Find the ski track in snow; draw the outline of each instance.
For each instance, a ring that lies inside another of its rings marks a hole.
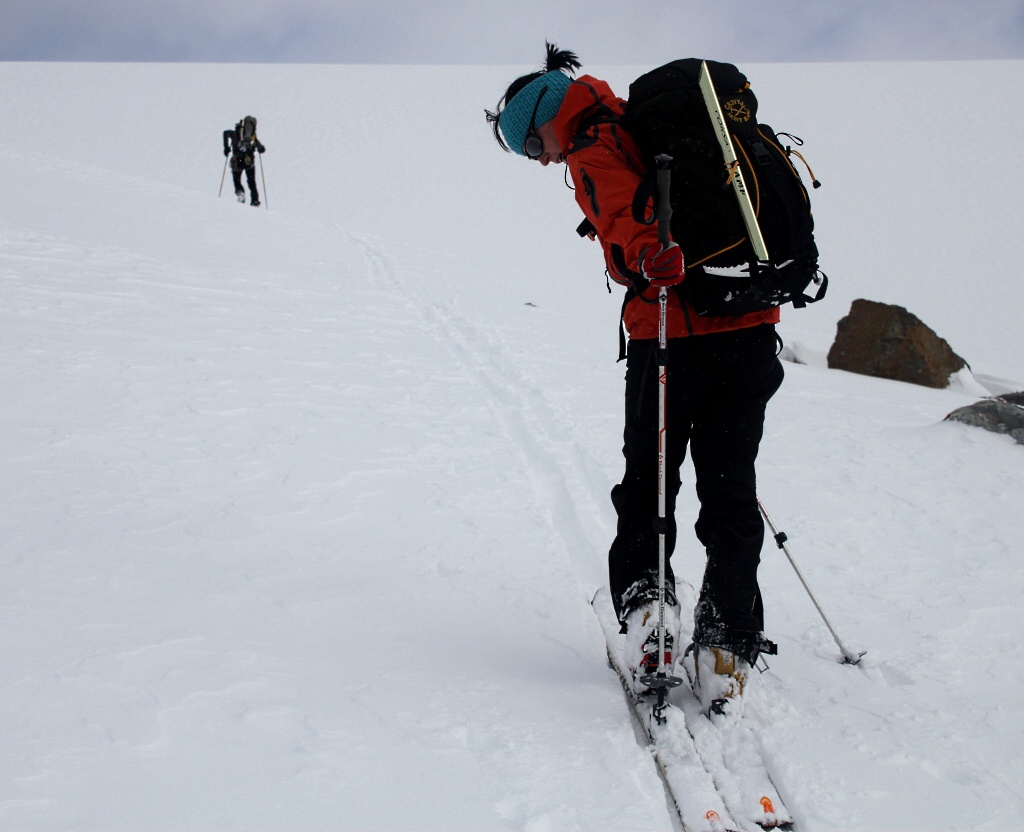
[[[410,307],[418,312],[428,331],[447,348],[455,360],[474,380],[486,398],[494,418],[503,428],[510,441],[521,453],[535,491],[537,512],[561,541],[565,552],[577,566],[590,562],[607,542],[607,528],[597,502],[604,498],[594,473],[598,466],[576,442],[569,428],[562,426],[542,391],[525,379],[503,355],[502,347],[464,316],[430,298],[415,298],[407,283],[403,283],[384,252],[374,247],[365,239],[354,238],[365,256],[371,281],[383,288],[388,287]],[[589,585],[580,588],[583,595],[592,590]]]

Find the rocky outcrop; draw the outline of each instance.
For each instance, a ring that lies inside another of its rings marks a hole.
[[[1009,435],[1019,444],[1024,445],[1024,391],[982,400],[956,410],[945,416],[946,420],[959,422],[965,424],[979,427],[992,432]]]

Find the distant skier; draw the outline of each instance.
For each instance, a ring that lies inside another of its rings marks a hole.
[[[231,155],[230,163],[236,196],[240,202],[245,202],[245,191],[242,184],[242,173],[245,172],[251,198],[251,206],[260,206],[260,200],[256,182],[254,153],[264,154],[266,149],[256,136],[256,118],[248,114],[231,129],[225,130],[223,134],[223,147],[224,157]]]
[[[659,289],[683,283],[685,272],[681,249],[674,243],[662,248],[655,225],[639,223],[630,207],[647,166],[633,137],[619,123],[625,104],[604,81],[587,75],[572,79],[580,64],[575,55],[548,43],[545,69],[517,78],[487,118],[501,147],[544,165],[566,163],[577,202],[602,245],[609,274],[618,284],[633,286],[629,272],[643,277],[647,287],[639,297],[632,288],[623,318],[629,335],[625,382],[624,477],[610,494],[618,517],[617,533],[609,552],[609,582],[615,609],[626,636],[624,657],[636,679],[658,668],[658,524],[659,386],[658,369]],[[774,646],[764,638],[762,598],[756,577],[765,530],[757,504],[755,466],[768,401],[783,382],[783,369],[776,356],[778,309],[720,317],[701,316],[675,289],[668,292],[666,516],[666,551],[670,555],[676,543],[675,505],[687,444],[691,449],[700,509],[695,530],[708,554],[693,631],[697,675],[695,689],[705,706],[740,712],[753,665],[761,652],[774,652]],[[679,638],[679,615],[671,566],[667,570],[666,654]]]

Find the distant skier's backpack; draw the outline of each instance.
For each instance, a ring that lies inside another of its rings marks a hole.
[[[731,64],[708,61],[709,70],[769,255],[768,263],[757,261],[700,86],[701,59],[682,59],[653,70],[632,82],[622,124],[637,141],[652,173],[639,188],[634,202],[634,217],[643,222],[654,222],[649,207],[655,190],[653,157],[661,153],[673,156],[671,184],[672,234],[683,250],[687,275],[680,288],[701,315],[738,315],[792,302],[798,308],[823,297],[828,281],[819,269],[809,197],[791,158],[801,154],[784,145],[780,135],[799,145],[799,139],[757,122],[757,101],[744,74]],[[818,285],[814,297],[805,293],[812,282]]]
[[[252,150],[255,139],[257,119],[252,116],[247,116],[236,125],[238,132],[238,150],[243,153],[248,153]]]

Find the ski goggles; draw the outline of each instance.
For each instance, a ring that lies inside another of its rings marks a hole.
[[[548,89],[546,86],[541,90],[536,102],[522,147],[523,154],[530,160],[537,160],[543,155],[544,149],[543,139],[538,135],[535,129],[535,122],[537,114],[541,101]]]

